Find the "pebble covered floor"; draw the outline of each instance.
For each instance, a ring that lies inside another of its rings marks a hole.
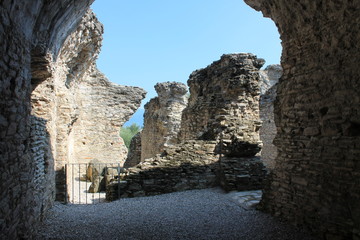
[[[103,203],[90,205],[56,204],[50,212],[40,228],[36,239],[126,239],[134,240],[151,239],[157,240],[168,239],[194,239],[198,240],[217,239],[268,240],[291,240],[301,240],[314,239],[308,233],[293,226],[282,222],[266,214],[256,210],[253,205],[261,196],[261,192],[234,192],[226,193],[216,187],[211,189],[194,190],[147,197],[121,199],[110,203]]]

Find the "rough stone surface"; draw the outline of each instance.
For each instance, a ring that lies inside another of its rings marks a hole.
[[[219,163],[219,168],[218,173],[219,183],[222,188],[227,191],[231,191],[235,190],[239,191],[263,189],[263,181],[265,178],[267,172],[263,163],[260,157],[233,158],[229,157],[222,157]]]
[[[261,189],[263,180],[266,174],[265,168],[259,157],[253,157],[260,149],[258,129],[259,125],[259,101],[259,80],[259,74],[258,70],[264,62],[251,54],[223,55],[221,59],[205,69],[195,71],[190,77],[189,83],[191,94],[189,104],[182,114],[182,120],[186,119],[186,123],[181,122],[182,130],[178,139],[175,131],[170,132],[173,139],[181,142],[175,145],[168,142],[163,143],[166,136],[163,131],[169,129],[162,126],[170,120],[169,113],[174,110],[174,98],[175,93],[180,93],[181,108],[175,107],[180,110],[175,112],[176,118],[171,121],[171,129],[180,128],[180,116],[184,106],[186,88],[183,84],[169,83],[157,84],[156,88],[160,97],[151,100],[146,106],[144,129],[141,134],[141,141],[142,155],[150,153],[149,146],[158,151],[158,155],[154,158],[143,158],[137,166],[127,169],[127,174],[122,177],[123,182],[114,181],[107,189],[107,200],[115,200],[118,196],[118,189],[120,185],[121,197],[131,197],[161,194],[170,192],[201,188],[218,185],[222,186],[226,190],[246,190]],[[196,129],[199,133],[205,129],[199,124],[212,122],[213,129],[209,129],[210,134],[205,137],[189,131]],[[239,121],[234,114],[242,113],[243,118]],[[198,122],[197,129],[187,125]],[[242,90],[240,97],[233,91]],[[151,145],[146,140],[151,136]],[[198,138],[211,138],[204,141]],[[159,141],[162,148],[157,147]],[[225,135],[216,136],[221,132]],[[143,150],[146,143],[147,149]],[[220,116],[215,114],[222,112]],[[214,102],[209,102],[210,98]],[[252,96],[247,98],[243,96]]]
[[[178,145],[173,145],[166,147],[162,157],[158,154],[155,158],[150,158],[146,159],[133,168],[128,168],[125,175],[120,179],[126,181],[120,186],[121,197],[133,197],[154,195],[191,189],[197,189],[215,186],[216,180],[216,173],[218,157],[214,153],[216,142],[198,141],[188,141]],[[118,182],[115,181],[107,187],[106,200],[111,201],[118,198]]]
[[[276,215],[298,224],[306,225],[321,237],[327,239],[360,239],[360,171],[359,167],[360,151],[360,90],[359,83],[360,69],[357,64],[360,59],[359,49],[360,37],[360,4],[355,1],[337,1],[333,0],[319,1],[303,0],[299,1],[271,0],[267,1],[245,0],[248,4],[274,20],[280,32],[283,47],[282,58],[283,75],[278,85],[275,107],[275,121],[278,131],[274,142],[278,151],[274,171],[263,196],[262,204],[264,209]]]
[[[136,165],[141,162],[141,153],[142,149],[141,144],[141,132],[140,132],[133,136],[133,137],[131,140],[127,157],[123,167],[126,168],[132,167]]]
[[[145,96],[145,92],[141,88],[123,86],[111,83],[96,67],[95,62],[101,47],[103,28],[93,13],[89,10],[76,30],[69,36],[60,50],[58,60],[49,64],[50,76],[39,84],[39,73],[33,69],[33,75],[37,76],[32,96],[33,114],[47,120],[48,128],[50,133],[57,174],[57,200],[64,200],[65,194],[65,173],[64,167],[66,163],[88,163],[94,160],[104,163],[124,163],[127,154],[127,150],[122,139],[119,135],[119,131],[122,125],[127,121],[140,105],[141,101]],[[71,197],[72,190],[67,195]]]
[[[261,80],[260,84],[261,88],[260,105],[260,117],[262,124],[260,131],[260,138],[263,144],[261,155],[262,160],[268,169],[273,169],[275,164],[275,160],[277,153],[277,149],[273,143],[276,133],[276,129],[274,117],[274,103],[276,98],[276,94],[277,84],[282,74],[282,69],[280,65],[269,65],[264,70],[260,70],[260,74]]]
[[[92,1],[88,0],[80,0],[75,2],[70,0],[57,1],[53,0],[46,1],[42,0],[28,1],[13,0],[15,1],[0,1],[0,8],[0,97],[0,170],[2,180],[0,184],[1,193],[0,200],[0,239],[27,239],[31,238],[43,214],[52,203],[54,196],[52,165],[50,161],[53,157],[45,146],[50,144],[43,120],[31,116],[30,94],[32,89],[31,84],[31,70],[36,68],[40,69],[47,75],[47,69],[42,67],[42,61],[38,61],[36,54],[41,49],[44,56],[56,56],[57,48],[76,27]],[[44,57],[43,62],[48,60]]]
[[[190,76],[188,83],[190,90],[190,97],[188,105],[183,112],[181,124],[180,140],[196,139],[207,140],[215,140],[224,139],[223,150],[226,156],[236,157],[253,156],[261,150],[261,142],[259,136],[259,131],[261,124],[259,116],[259,99],[260,95],[259,80],[259,70],[264,63],[264,59],[258,59],[255,55],[243,53],[240,54],[233,54],[223,55],[220,60],[214,62],[208,67],[193,72]]]
[[[145,105],[144,122],[144,127],[141,134],[141,160],[152,157],[162,152],[165,146],[171,145],[177,143],[177,138],[180,127],[181,117],[183,109],[186,107],[187,101],[186,92],[187,94],[187,89],[186,84],[174,82],[165,82],[163,83],[158,83],[154,86],[158,96],[150,100],[150,102]]]
[[[259,72],[260,76],[260,93],[261,95],[265,95],[268,90],[276,84],[278,83],[279,79],[282,75],[283,72],[282,69],[281,65],[277,64],[271,64],[273,65],[268,65],[264,70],[260,70]]]
[[[162,155],[158,154],[155,158],[146,159],[134,167],[126,169],[124,174],[121,175],[121,180],[120,185],[116,179],[111,180],[106,190],[106,200],[111,201],[118,199],[119,185],[120,187],[121,198],[131,197],[148,196],[193,189],[201,189],[220,185],[224,189],[228,191],[237,190],[250,190],[261,189],[266,173],[265,167],[258,157],[248,158],[223,158],[219,162],[219,155],[215,153],[217,146],[217,141],[190,140],[176,145],[167,146]]]
[[[358,159],[360,159],[359,84],[360,69],[358,65],[360,58],[359,50],[360,6],[357,1],[347,0],[343,1],[331,0],[316,1],[304,0],[295,1],[277,0],[244,0],[251,6],[274,20],[280,32],[283,47],[282,62],[284,73],[279,83],[277,99],[275,103],[275,120],[278,132],[275,141],[279,153],[276,159],[275,170],[264,193],[262,204],[265,209],[275,215],[310,228],[322,238],[333,239],[359,239],[360,231],[360,189]],[[33,161],[31,150],[31,110],[30,97],[32,86],[39,84],[51,75],[50,61],[55,61],[66,37],[75,30],[92,0],[36,0],[32,1],[6,0],[0,2],[0,65],[1,69],[0,100],[0,166],[1,178],[0,215],[1,239],[31,238],[41,217],[43,200],[51,202],[52,193],[45,194],[35,191],[36,167],[41,161]]]

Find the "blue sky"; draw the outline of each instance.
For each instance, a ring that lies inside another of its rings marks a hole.
[[[248,6],[241,0],[107,0],[98,0],[91,6],[99,19],[104,25],[105,30],[102,51],[97,62],[99,68],[111,81],[122,85],[137,86],[144,88],[148,93],[143,105],[157,95],[153,87],[158,82],[174,81],[186,83],[188,77],[194,70],[205,67],[214,61],[219,59],[221,55],[226,53],[249,52],[267,60],[265,65],[280,63],[281,47],[278,31],[273,22],[269,19],[263,17],[261,13],[257,12]]]

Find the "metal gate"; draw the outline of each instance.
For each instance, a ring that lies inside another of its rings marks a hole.
[[[104,202],[106,201],[106,187],[110,182],[110,180],[117,180],[120,184],[120,163],[71,163],[65,165],[66,179],[66,191],[65,202],[73,204],[92,204]],[[120,188],[117,189],[120,191]]]

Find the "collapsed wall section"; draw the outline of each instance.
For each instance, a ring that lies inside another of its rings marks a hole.
[[[118,186],[120,185],[121,197],[132,197],[153,195],[176,191],[208,187],[219,185],[228,191],[235,190],[248,190],[261,189],[263,180],[266,174],[266,169],[260,158],[255,155],[260,151],[259,128],[261,124],[259,117],[259,110],[260,84],[259,69],[265,61],[251,54],[231,54],[223,56],[205,69],[198,70],[193,73],[188,81],[190,89],[190,100],[184,111],[186,86],[182,84],[172,83],[159,83],[155,87],[160,96],[153,99],[145,106],[145,121],[144,128],[140,135],[142,156],[152,150],[152,158],[146,157],[133,167],[126,169],[121,182],[115,181],[107,187],[107,200],[113,200],[118,198]],[[177,131],[169,131],[169,129],[177,129]],[[139,139],[135,137],[134,144]],[[180,115],[182,120],[180,129]],[[173,141],[166,141],[171,137]],[[179,128],[181,132],[177,134]]]
[[[127,150],[119,133],[121,126],[127,121],[140,105],[141,101],[145,96],[145,91],[140,88],[123,86],[111,83],[96,67],[95,62],[101,47],[103,27],[94,14],[89,10],[76,30],[65,41],[56,61],[49,60],[50,73],[46,79],[40,83],[36,82],[32,96],[33,108],[33,114],[49,121],[47,125],[50,133],[55,162],[57,194],[57,199],[64,201],[66,195],[64,187],[66,183],[65,172],[65,163],[87,163],[92,162],[115,163],[123,163],[127,154]]]
[[[147,158],[155,157],[155,156],[163,151],[164,147],[178,143],[178,133],[180,129],[181,119],[183,109],[186,107],[187,101],[187,87],[184,83],[170,82],[165,82],[163,83],[158,83],[154,86],[158,96],[152,99],[145,105],[144,122],[144,127],[141,133],[141,161]]]
[[[224,143],[223,150],[225,155],[232,157],[242,157],[253,156],[259,152],[261,148],[261,142],[259,136],[259,130],[261,126],[261,122],[259,116],[259,101],[260,95],[259,78],[259,70],[265,62],[263,59],[258,59],[255,55],[251,54],[242,53],[240,54],[233,54],[223,55],[220,60],[216,61],[206,68],[195,71],[191,74],[188,83],[190,90],[190,97],[188,105],[183,112],[181,123],[180,140],[196,139],[203,140],[218,140],[222,138]]]

